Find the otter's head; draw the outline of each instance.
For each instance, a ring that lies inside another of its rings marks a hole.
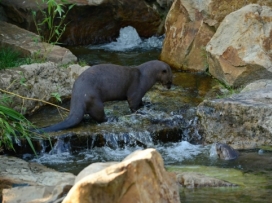
[[[161,62],[161,65],[160,70],[158,74],[158,78],[159,82],[161,82],[163,86],[164,86],[168,89],[170,89],[172,84],[172,80],[173,78],[171,69],[169,65],[163,62]]]
[[[235,150],[230,146],[226,144],[220,143],[216,143],[216,148],[217,154],[220,159],[229,160],[236,159],[238,156],[238,152]]]

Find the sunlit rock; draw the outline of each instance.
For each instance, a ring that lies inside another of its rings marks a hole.
[[[272,78],[272,58],[271,60],[272,52],[272,8],[255,4],[251,4],[240,9],[226,16],[226,17],[222,22],[206,48],[207,52],[209,52],[208,60],[209,64],[209,72],[216,78],[228,85],[237,87],[248,83],[258,79]]]
[[[204,48],[211,38],[215,32],[205,23],[207,8],[206,1],[186,1],[176,0],[172,5],[167,16],[165,24],[165,30],[166,34],[165,39],[160,57],[160,59],[166,62],[174,68],[180,70],[186,70],[205,71],[207,68]]]
[[[105,169],[106,168],[111,166],[115,164],[119,164],[119,162],[97,162],[99,163],[95,163],[91,164],[85,168],[81,171],[80,172],[76,177],[75,182],[75,184],[87,176],[95,173]]]
[[[260,80],[246,86],[241,93],[234,94],[226,98],[217,99],[208,101],[207,99],[198,106],[197,113],[200,118],[200,122],[204,129],[204,139],[206,143],[210,143],[221,142],[230,144],[234,149],[241,149],[256,148],[262,145],[271,145],[272,143],[272,102],[272,84],[271,80]]]
[[[90,202],[94,203],[109,202],[123,203],[132,202],[163,202],[180,203],[179,196],[178,186],[173,178],[165,171],[162,158],[158,152],[154,149],[148,149],[141,151],[136,151],[124,159],[121,163],[113,165],[99,172],[88,175],[77,182],[69,192],[63,201],[63,203],[86,203]]]
[[[180,70],[205,71],[208,67],[208,59],[205,47],[212,37],[225,16],[237,10],[250,3],[258,3],[261,5],[272,6],[272,2],[269,0],[250,0],[246,1],[228,0],[207,0],[203,1],[195,0],[175,0],[172,5],[166,18],[165,27],[165,33],[166,35],[161,54],[161,59],[169,64],[174,68]],[[240,18],[234,19],[229,23],[235,22]],[[229,38],[233,36],[229,35],[222,38]],[[256,32],[260,34],[260,31]]]

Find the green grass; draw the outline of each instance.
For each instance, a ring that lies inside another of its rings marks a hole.
[[[11,68],[20,66],[21,65],[34,63],[32,62],[34,61],[30,58],[25,58],[21,56],[20,52],[14,50],[10,48],[5,48],[1,47],[0,50],[0,70],[3,69]]]

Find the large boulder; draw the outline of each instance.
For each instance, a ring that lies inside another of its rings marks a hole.
[[[0,28],[1,26],[0,35],[0,48],[5,47],[9,47],[20,52],[22,56],[27,57],[35,58],[39,60],[50,61],[60,64],[66,64],[78,61],[77,60],[76,56],[73,55],[70,50],[64,48],[57,45],[52,45],[41,41],[39,36],[33,33],[23,29],[15,25],[10,24],[2,21],[0,21]]]
[[[134,27],[141,37],[150,37],[150,36],[163,33],[163,20],[167,6],[169,1],[165,2],[166,3],[161,2],[161,7],[155,0],[151,1],[140,0],[123,0],[119,1],[111,0],[94,0],[90,1],[74,0],[69,0],[68,4],[74,3],[75,5],[69,12],[66,18],[66,24],[67,22],[66,30],[60,41],[65,44],[70,45],[84,45],[107,42],[117,38],[120,28],[130,25]],[[46,9],[46,4],[42,4],[41,1],[33,0],[18,1],[14,0],[2,0],[1,3],[7,15],[7,21],[30,31],[35,31],[36,29],[33,22],[32,11],[38,11],[37,1],[41,4],[42,9]]]
[[[23,65],[17,68],[9,69],[0,71],[1,78],[0,79],[0,89],[5,90],[17,94],[10,102],[8,106],[14,109],[23,114],[30,114],[46,104],[37,100],[40,100],[52,102],[56,102],[55,98],[53,94],[54,93],[61,97],[63,99],[70,98],[73,84],[75,80],[88,66],[84,67],[77,65],[71,65],[67,68],[58,67],[56,63],[50,62],[38,64],[38,63],[27,65]],[[0,94],[0,98],[6,95],[2,92]]]
[[[181,70],[188,70],[203,71],[207,68],[206,63],[205,57],[203,57],[203,49],[212,37],[214,33],[205,22],[205,12],[201,12],[208,9],[205,1],[196,1],[198,0],[189,1],[175,0],[167,16],[165,26],[166,34],[161,54],[160,59],[166,62],[176,69]]]
[[[234,0],[205,0],[201,1],[195,0],[175,0],[172,5],[166,18],[165,29],[165,34],[166,34],[162,50],[161,57],[162,60],[168,63],[174,68],[180,70],[202,71],[206,71],[208,67],[207,56],[205,49],[207,44],[214,34],[218,27],[225,17],[227,15],[236,10],[241,8],[247,4],[253,3],[257,3],[261,5],[272,6],[272,2],[269,0],[248,0],[247,2]],[[231,36],[224,36],[230,39]],[[237,19],[233,19],[234,23]],[[260,34],[260,31],[256,32]]]
[[[139,202],[148,202],[153,203],[165,202],[180,203],[178,186],[174,178],[169,175],[164,168],[162,157],[160,155],[155,149],[147,149],[142,151],[136,151],[124,159],[121,163],[110,166],[96,173],[91,173],[77,182],[69,192],[63,202],[64,203],[94,203],[109,202],[116,203]]]
[[[240,9],[228,15],[221,23],[215,34],[207,45],[206,49],[209,54],[208,60],[209,64],[209,70],[212,75],[229,86],[237,87],[259,79],[272,78],[272,42],[271,44],[272,36],[272,8],[255,4],[251,4]]]
[[[234,94],[231,96],[226,98],[211,100],[205,100],[198,106],[197,113],[200,118],[201,124],[205,133],[204,139],[206,143],[212,143],[221,142],[230,144],[234,149],[243,149],[256,148],[263,145],[272,145],[272,139],[272,80],[261,80],[250,84],[243,89],[240,94]]]

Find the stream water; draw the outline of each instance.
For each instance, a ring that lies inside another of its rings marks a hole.
[[[114,102],[106,105],[105,109],[106,113],[111,119],[105,124],[99,125],[93,122],[83,122],[79,130],[65,131],[64,139],[58,140],[62,147],[61,151],[57,147],[49,153],[43,153],[38,157],[33,158],[31,154],[23,154],[24,159],[38,162],[51,167],[59,171],[66,171],[76,174],[86,166],[95,162],[120,161],[135,150],[151,147],[156,148],[161,154],[168,170],[194,171],[214,176],[237,183],[240,187],[230,188],[209,188],[181,189],[180,193],[182,202],[271,202],[272,196],[272,151],[259,149],[240,151],[240,157],[233,161],[223,161],[214,156],[215,152],[213,145],[207,146],[200,145],[202,135],[198,125],[198,119],[195,114],[195,108],[204,98],[208,91],[212,89],[215,82],[211,77],[203,74],[176,72],[174,76],[174,86],[171,91],[164,90],[159,85],[153,88],[152,93],[148,93],[144,99],[145,107],[135,115],[131,115],[125,102]],[[141,39],[133,28],[127,27],[120,31],[120,36],[117,41],[108,44],[83,47],[68,47],[80,60],[85,60],[91,65],[102,63],[113,63],[123,65],[135,65],[154,59],[158,59],[163,41],[163,36],[146,39]],[[39,125],[51,124],[59,120],[56,116],[56,110],[48,108],[30,118]],[[66,137],[81,136],[81,134],[88,135],[89,139],[79,143],[83,147],[79,148],[72,146],[70,140],[67,141]],[[103,138],[103,144],[99,144],[97,140],[101,140],[101,133]],[[89,138],[96,135],[96,139]],[[155,96],[156,103],[152,102]]]

